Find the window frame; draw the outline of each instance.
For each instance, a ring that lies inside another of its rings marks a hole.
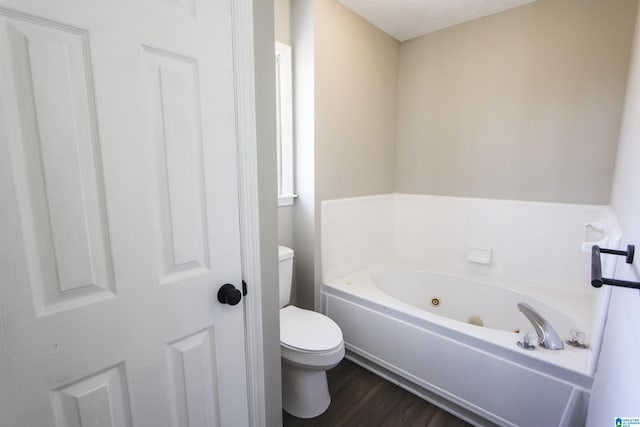
[[[292,66],[291,47],[283,43],[276,41],[275,46],[276,90],[276,113],[277,147],[278,199],[278,206],[291,206],[297,196],[294,192],[294,168],[293,133],[292,76]]]

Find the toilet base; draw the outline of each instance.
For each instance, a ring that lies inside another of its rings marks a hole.
[[[282,393],[283,409],[292,415],[299,418],[312,418],[320,415],[326,411],[329,406],[331,400],[328,388],[326,370],[311,370],[290,365],[284,361],[282,364]]]

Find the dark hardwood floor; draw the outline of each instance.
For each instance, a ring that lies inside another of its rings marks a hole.
[[[418,426],[431,427],[463,427],[471,425],[463,421],[376,375],[348,360],[344,359],[340,364],[328,372],[328,381],[332,401],[327,411],[318,417],[310,419],[303,419],[297,418],[283,411],[283,427],[296,427],[300,426],[309,427],[366,427]]]

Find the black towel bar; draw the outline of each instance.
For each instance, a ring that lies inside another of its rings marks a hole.
[[[626,263],[631,264],[633,263],[635,249],[635,245],[628,245],[626,251],[607,249],[595,245],[592,247],[591,272],[591,285],[599,289],[603,284],[606,285],[640,289],[640,282],[634,282],[602,277],[601,257],[601,253],[625,256],[626,260]]]

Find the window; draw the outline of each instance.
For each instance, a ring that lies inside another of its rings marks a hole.
[[[275,47],[276,81],[277,140],[277,162],[278,184],[278,206],[291,206],[296,195],[293,190],[293,124],[292,101],[292,82],[291,47],[276,41]]]

